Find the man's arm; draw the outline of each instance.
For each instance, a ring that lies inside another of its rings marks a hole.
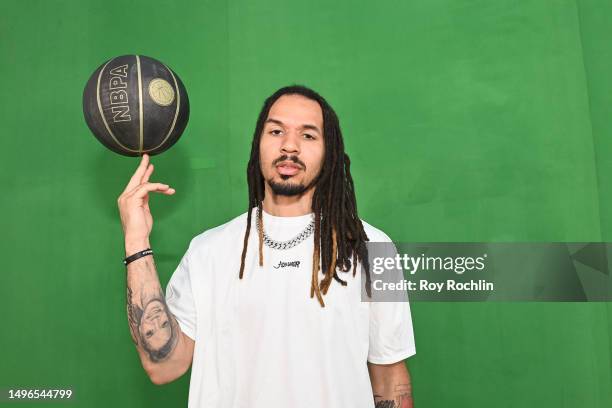
[[[153,383],[158,385],[168,383],[182,376],[188,369],[192,362],[194,346],[194,341],[182,332],[176,319],[168,309],[155,267],[153,256],[145,256],[127,264],[127,283],[126,306],[129,325],[133,341],[137,348],[143,367]],[[126,242],[126,256],[150,247],[146,241],[139,244]]]
[[[169,310],[159,280],[152,255],[147,255],[127,264],[126,307],[130,331],[144,368],[154,384],[163,384],[174,380],[186,372],[190,365],[193,357],[194,341],[182,332],[176,319]],[[176,191],[167,184],[148,182],[153,170],[153,164],[149,162],[149,155],[145,153],[137,169],[117,201],[125,240],[126,257],[150,247],[149,241],[153,220],[149,205],[149,193],[161,193],[172,196]]]
[[[391,364],[379,364],[367,363],[374,396],[375,408],[413,408],[412,390],[410,376],[404,360]]]

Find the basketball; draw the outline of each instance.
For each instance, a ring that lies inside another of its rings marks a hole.
[[[103,63],[90,77],[85,87],[83,95],[83,110],[86,123],[98,140],[109,149],[124,156],[140,156],[144,153],[155,155],[162,153],[176,143],[186,127],[189,117],[189,102],[186,90],[178,75],[160,61],[141,55],[126,55],[113,58]]]

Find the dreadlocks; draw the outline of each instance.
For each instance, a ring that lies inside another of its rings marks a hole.
[[[259,147],[264,124],[271,107],[278,98],[284,95],[297,94],[318,102],[322,110],[325,153],[323,164],[319,173],[313,182],[315,188],[311,206],[315,217],[313,263],[310,297],[316,296],[321,306],[325,306],[322,295],[326,294],[333,278],[343,286],[347,285],[346,281],[340,278],[335,270],[338,266],[342,272],[349,272],[352,265],[354,277],[356,272],[357,261],[361,263],[366,273],[366,288],[369,297],[371,280],[369,270],[367,249],[365,243],[368,239],[358,215],[353,181],[350,171],[350,160],[345,151],[338,117],[326,100],[316,92],[304,86],[294,85],[279,89],[265,100],[257,121],[252,143],[250,159],[247,166],[247,175],[249,198],[246,232],[244,238],[239,278],[242,279],[244,270],[253,209],[257,207],[257,222],[263,224],[262,203],[265,194],[264,179],[261,170]],[[259,265],[263,267],[263,225],[258,225],[259,245]],[[319,283],[318,274],[320,268],[324,273],[324,277]]]

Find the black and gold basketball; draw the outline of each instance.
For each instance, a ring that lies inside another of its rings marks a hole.
[[[83,96],[83,107],[85,119],[89,127],[99,141],[110,150],[125,156],[140,156],[144,153],[155,155],[166,150],[176,143],[186,127],[189,117],[189,102],[185,88],[178,75],[160,61],[141,55],[124,55],[106,61],[93,73],[86,85]]]

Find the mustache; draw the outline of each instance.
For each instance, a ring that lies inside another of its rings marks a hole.
[[[306,168],[305,164],[296,156],[293,156],[283,155],[273,161],[271,165],[275,166],[279,163],[285,161],[291,161],[297,164],[302,167],[302,170]]]

